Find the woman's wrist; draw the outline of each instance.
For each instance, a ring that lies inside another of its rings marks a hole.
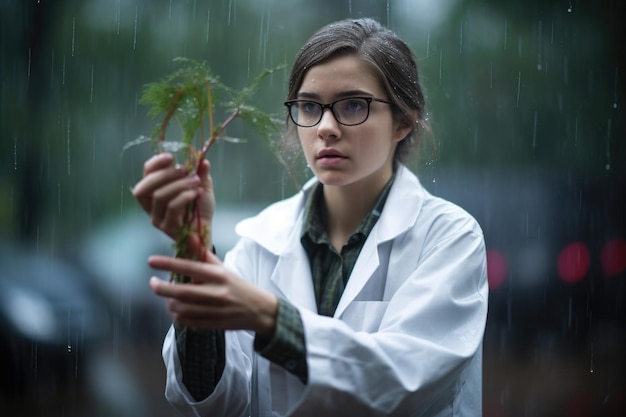
[[[278,308],[278,299],[274,294],[264,291],[260,291],[258,299],[259,301],[259,305],[258,314],[255,315],[256,326],[253,330],[259,335],[265,338],[271,338],[275,333]]]

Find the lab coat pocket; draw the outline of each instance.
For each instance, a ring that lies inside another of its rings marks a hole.
[[[340,317],[342,321],[346,322],[350,327],[356,331],[362,331],[370,333],[378,331],[382,318],[388,306],[389,302],[385,301],[354,301],[348,305],[348,306]]]

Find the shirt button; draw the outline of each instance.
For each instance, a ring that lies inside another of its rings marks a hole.
[[[288,370],[290,371],[294,371],[295,370],[297,366],[297,362],[294,360],[289,360],[284,363],[284,367]]]

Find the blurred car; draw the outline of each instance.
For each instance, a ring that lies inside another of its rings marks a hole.
[[[107,306],[85,271],[59,257],[45,255],[32,250],[5,243],[0,245],[0,367],[0,412],[7,403],[23,400],[29,401],[52,395],[61,390],[71,390],[81,383],[86,358],[94,344],[105,335],[109,327],[109,314]]]

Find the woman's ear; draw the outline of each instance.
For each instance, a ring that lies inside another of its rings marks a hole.
[[[399,142],[406,138],[409,133],[415,128],[416,122],[410,123],[405,119],[404,119],[396,123],[394,135],[394,141]],[[417,115],[417,111],[412,111],[410,116],[412,121],[416,121],[418,116]]]

